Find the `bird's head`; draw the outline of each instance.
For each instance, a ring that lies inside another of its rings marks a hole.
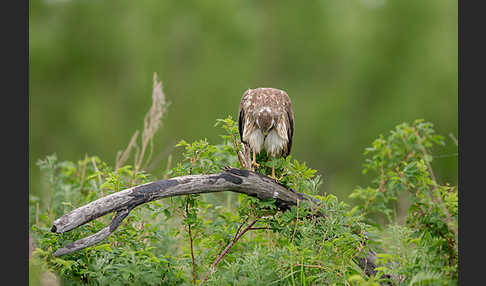
[[[274,127],[275,121],[273,117],[270,112],[270,110],[268,107],[264,107],[258,112],[258,116],[256,120],[256,122],[258,126],[262,131],[266,136],[270,130]]]

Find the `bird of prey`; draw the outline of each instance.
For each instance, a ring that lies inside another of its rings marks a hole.
[[[257,168],[259,165],[256,161],[256,155],[265,150],[268,156],[277,157],[287,157],[290,153],[292,145],[292,139],[294,131],[294,117],[290,99],[288,95],[285,91],[273,88],[256,88],[245,91],[241,99],[239,107],[239,114],[238,127],[241,141],[245,144],[249,145],[250,149],[253,153],[252,165]],[[275,173],[275,168],[272,166],[272,178],[276,180]]]

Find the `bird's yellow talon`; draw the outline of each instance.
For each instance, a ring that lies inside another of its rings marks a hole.
[[[272,167],[272,171],[271,178],[277,181],[278,181],[276,176],[275,173],[275,169],[276,168]]]
[[[278,182],[279,180],[280,182],[283,178],[283,175],[282,175],[279,177],[278,178],[274,175],[272,175],[268,176]]]
[[[260,166],[261,165],[257,163],[256,160],[256,154],[257,153],[253,152],[253,156],[252,165],[254,168],[259,168]]]

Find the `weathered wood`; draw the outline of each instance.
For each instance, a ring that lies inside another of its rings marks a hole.
[[[178,177],[170,179],[157,181],[137,186],[106,196],[74,210],[55,220],[51,229],[52,232],[61,233],[71,230],[97,218],[112,212],[117,212],[117,215],[109,226],[90,236],[76,241],[57,251],[53,254],[58,256],[74,252],[97,243],[105,238],[116,229],[133,208],[144,203],[164,198],[183,195],[227,191],[231,191],[257,197],[261,199],[275,199],[278,206],[284,209],[296,204],[297,200],[308,199],[304,195],[292,191],[284,187],[269,177],[250,171],[231,168],[227,168],[221,173],[205,175],[191,175]]]
[[[56,250],[53,255],[56,256],[60,256],[74,252],[95,244],[101,241],[107,237],[116,230],[123,220],[129,213],[131,210],[131,208],[126,208],[128,209],[117,211],[116,215],[110,224],[106,227],[96,233],[92,235],[76,241],[67,245],[64,247]]]
[[[275,199],[277,206],[282,209],[287,209],[296,204],[298,200],[307,200],[317,203],[321,202],[307,195],[290,190],[268,177],[252,171],[230,168],[225,168],[222,172],[214,174],[182,176],[153,182],[133,187],[101,198],[70,212],[55,220],[51,229],[52,232],[61,233],[71,230],[108,213],[116,212],[114,219],[109,225],[91,236],[75,241],[56,251],[53,256],[59,256],[72,253],[78,250],[94,245],[113,233],[133,208],[145,203],[164,198],[183,195],[230,191],[249,195],[262,199]],[[376,257],[373,252],[369,252],[365,258],[359,258],[358,263],[367,275],[375,274],[375,263]]]

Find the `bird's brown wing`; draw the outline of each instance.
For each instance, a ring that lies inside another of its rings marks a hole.
[[[244,111],[241,107],[239,111],[238,125],[239,135],[240,133],[240,138],[241,142],[246,143],[243,139],[244,127]]]
[[[287,132],[288,141],[287,148],[284,148],[282,156],[285,158],[286,157],[290,154],[292,146],[292,142],[294,130],[294,119],[292,109],[288,109],[287,112],[288,125]]]

